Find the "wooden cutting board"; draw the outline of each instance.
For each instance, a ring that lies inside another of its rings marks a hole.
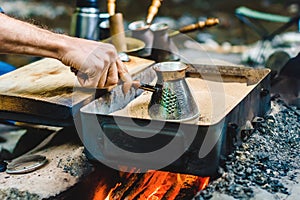
[[[76,76],[70,70],[70,68],[64,65],[59,61],[54,59],[46,58],[33,63],[32,63],[2,76],[0,76],[0,118],[5,119],[17,120],[34,123],[45,123],[53,125],[59,122],[69,122],[72,117],[72,112],[77,110],[85,104],[91,102],[94,93],[90,91],[73,90],[74,86],[79,86]],[[125,63],[131,75],[134,75],[155,63],[154,61],[132,56],[131,57],[131,61],[126,63]]]

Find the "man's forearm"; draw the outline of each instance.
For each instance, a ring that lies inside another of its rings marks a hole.
[[[67,44],[66,43],[68,36],[55,34],[47,30],[42,29],[28,23],[17,20],[0,13],[0,53],[6,53],[23,54],[39,56],[46,57],[50,57],[60,59],[60,56],[64,54],[64,50]]]
[[[9,53],[33,55],[43,57],[51,57],[60,60],[64,65],[73,67],[78,70],[77,78],[80,84],[87,87],[100,87],[98,88],[113,86],[118,83],[118,72],[122,69],[127,67],[119,60],[117,52],[113,45],[69,36],[60,34],[53,33],[47,30],[39,28],[31,24],[14,19],[0,13],[0,53]]]

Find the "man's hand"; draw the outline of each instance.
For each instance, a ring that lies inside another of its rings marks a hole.
[[[116,61],[120,64],[117,65],[118,72],[120,79],[123,83],[123,90],[124,94],[128,94],[127,93],[133,85],[133,81],[131,76],[128,71],[126,67],[122,62],[121,60]]]
[[[128,72],[125,66],[120,60],[116,50],[113,45],[69,36],[58,34],[39,28],[35,26],[10,17],[0,13],[0,44],[0,53],[8,53],[32,55],[44,57],[49,57],[58,59],[63,63],[78,70],[77,76],[80,84],[85,87],[89,87],[110,88],[114,86],[118,83],[119,77],[124,81],[124,72]],[[131,77],[127,75],[127,79],[128,81]]]
[[[70,66],[78,70],[77,76],[80,84],[85,87],[91,87],[108,88],[117,84],[118,82],[118,71],[127,71],[126,67],[120,60],[117,53],[115,48],[110,44],[81,39],[79,38],[71,38],[70,36],[69,41],[71,46],[68,46],[60,59],[65,65]]]

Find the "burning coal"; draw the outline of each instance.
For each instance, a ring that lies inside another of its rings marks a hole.
[[[190,175],[174,173],[158,171],[149,171],[146,173],[124,173],[120,172],[120,180],[108,193],[104,198],[104,191],[108,189],[102,184],[99,185],[97,191],[94,196],[94,200],[101,200],[103,199],[108,200],[131,199],[145,199],[149,200],[172,199],[192,199],[198,192],[202,190],[208,185],[209,179],[208,177],[201,177]]]

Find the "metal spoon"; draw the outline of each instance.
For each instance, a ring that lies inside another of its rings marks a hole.
[[[121,61],[125,62],[129,62],[130,61],[130,57],[128,56],[129,55],[124,52],[119,52],[118,55]]]

